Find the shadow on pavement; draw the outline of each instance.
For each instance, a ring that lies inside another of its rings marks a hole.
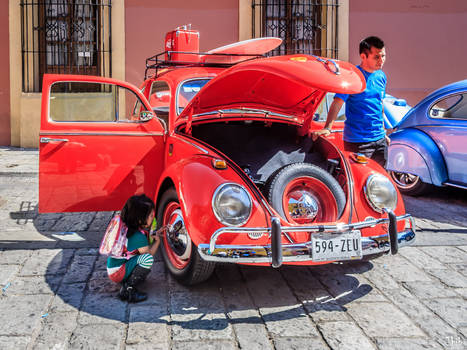
[[[373,289],[369,284],[361,284],[352,274],[360,274],[373,268],[372,263],[323,265],[314,267],[294,266],[284,266],[280,268],[243,266],[231,264],[220,264],[211,278],[207,281],[196,286],[186,287],[173,280],[166,270],[162,261],[158,257],[147,280],[141,287],[149,296],[147,301],[135,305],[120,301],[116,296],[120,287],[108,279],[105,267],[105,257],[98,256],[95,249],[78,249],[73,255],[72,250],[60,250],[50,261],[45,276],[47,283],[57,293],[49,312],[64,312],[79,309],[78,322],[82,324],[96,323],[96,317],[123,322],[145,322],[166,324],[181,330],[223,331],[237,323],[248,323],[252,324],[277,321],[291,320],[309,322],[307,314],[313,317],[337,317],[346,311],[346,304],[370,294]],[[61,277],[61,284],[56,283]]]
[[[53,213],[39,214],[36,203],[28,201],[21,201],[18,210],[9,212],[9,219],[12,234],[4,238],[0,241],[0,249],[26,249],[31,248],[36,249],[40,248],[44,249],[63,248],[98,248],[104,231],[115,212],[87,212],[65,213]]]

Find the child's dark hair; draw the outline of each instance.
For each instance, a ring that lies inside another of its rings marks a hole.
[[[130,235],[141,227],[145,225],[148,217],[152,211],[155,211],[155,205],[153,201],[148,197],[144,193],[140,195],[135,195],[129,198],[125,204],[122,210],[120,215],[122,220],[127,226],[129,228],[128,233]]]

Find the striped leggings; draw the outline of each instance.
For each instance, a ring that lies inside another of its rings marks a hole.
[[[147,254],[142,254],[138,256],[136,263],[140,266],[147,269],[151,269],[152,266],[154,262],[154,258],[152,255],[145,253]]]

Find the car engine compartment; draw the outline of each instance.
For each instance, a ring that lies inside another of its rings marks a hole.
[[[273,123],[261,121],[231,121],[227,122],[204,123],[192,126],[192,136],[214,147],[236,163],[252,180],[261,190],[273,174],[285,166],[294,163],[308,163],[316,165],[326,170],[330,167],[328,162],[309,137],[300,137],[297,133],[297,126],[283,123]]]

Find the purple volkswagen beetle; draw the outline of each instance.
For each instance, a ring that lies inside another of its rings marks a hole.
[[[439,186],[452,186],[467,189],[467,80],[463,80],[445,86],[431,93],[407,113],[395,127],[395,132],[390,136],[391,142],[389,149],[387,169],[401,192],[410,195],[419,195],[427,191],[432,185]]]

